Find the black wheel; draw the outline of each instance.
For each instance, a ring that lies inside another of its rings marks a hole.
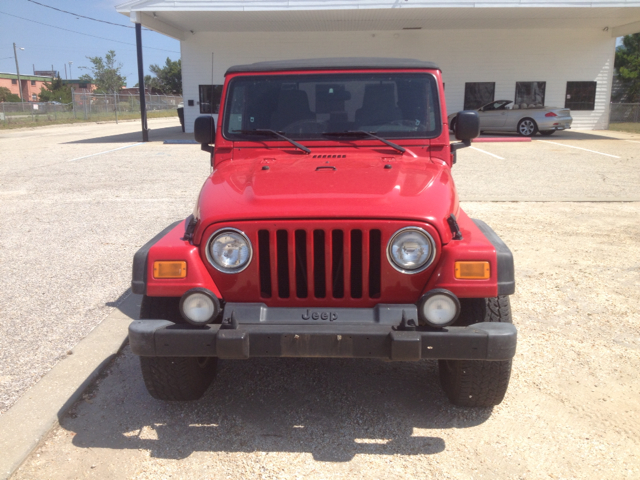
[[[200,399],[216,376],[217,362],[217,357],[140,357],[140,362],[143,379],[146,387],[151,396],[159,400],[172,401],[186,401]],[[179,312],[179,304],[180,298],[166,297],[151,297],[143,296],[140,315],[140,319],[160,319],[169,320],[175,323],[185,323]]]
[[[536,122],[530,118],[525,118],[520,120],[517,126],[517,130],[520,135],[529,137],[533,136],[537,133],[538,129]]]
[[[468,407],[489,407],[497,405],[502,402],[507,390],[511,372],[512,360],[502,361],[450,360],[439,360],[439,372],[442,388],[451,402],[457,406]],[[455,325],[463,326],[481,322],[503,322],[512,323],[510,304],[508,295],[493,298],[479,299],[461,299],[461,314]]]
[[[200,399],[216,376],[217,358],[213,357],[140,357],[141,369],[145,385],[151,396],[158,400],[171,401],[188,401]]]
[[[555,130],[542,130],[538,132],[544,136],[549,136],[555,133]]]
[[[450,123],[450,129],[454,134],[454,136],[456,132],[456,128],[457,118],[456,117],[453,117]]]

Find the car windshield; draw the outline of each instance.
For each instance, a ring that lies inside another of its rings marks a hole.
[[[387,73],[358,74],[342,73],[314,74],[241,76],[230,81],[226,100],[223,132],[225,137],[232,140],[254,140],[258,137],[252,131],[269,129],[285,135],[290,138],[305,140],[327,140],[326,133],[361,131],[370,132],[385,138],[433,138],[441,132],[441,122],[436,81],[434,75],[423,73]],[[272,140],[261,135],[260,141]],[[274,142],[279,139],[273,135]]]

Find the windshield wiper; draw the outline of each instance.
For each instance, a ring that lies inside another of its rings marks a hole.
[[[374,138],[384,143],[398,151],[404,153],[406,149],[396,144],[374,134],[373,133],[360,130],[361,131],[354,131],[332,132],[326,132],[321,135],[328,136],[337,136],[335,137],[344,136],[367,136],[371,138]]]
[[[231,133],[239,133],[249,135],[255,134],[260,135],[267,135],[276,136],[285,140],[297,148],[303,151],[308,154],[311,154],[311,150],[303,145],[300,144],[280,133],[274,130],[270,129],[256,129],[252,130],[235,130]]]

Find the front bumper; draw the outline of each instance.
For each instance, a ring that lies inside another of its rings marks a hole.
[[[371,309],[335,309],[327,311],[296,308],[269,308],[261,304],[226,304],[223,324],[211,324],[200,328],[163,320],[137,320],[129,326],[129,340],[132,351],[135,355],[168,357],[177,356],[210,356],[232,359],[246,359],[252,357],[316,357],[339,358],[380,358],[399,361],[426,359],[471,360],[508,360],[514,356],[517,342],[517,329],[510,323],[479,323],[466,327],[401,329],[402,319],[417,318],[415,305],[379,305]],[[312,319],[315,312],[318,320]]]

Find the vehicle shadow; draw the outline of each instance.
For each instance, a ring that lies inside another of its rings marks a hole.
[[[142,142],[142,135],[141,131],[140,131],[96,137],[67,142],[64,143],[71,144],[104,143],[129,143]],[[183,133],[179,124],[176,126],[149,129],[149,142],[163,142],[166,140],[193,140],[193,133]]]
[[[392,362],[345,359],[252,359],[245,361],[219,361],[217,379],[201,400],[193,402],[163,402],[155,400],[147,393],[141,377],[138,360],[127,347],[107,371],[60,420],[61,427],[73,433],[73,444],[80,448],[139,449],[149,450],[152,457],[175,459],[185,458],[197,451],[220,452],[290,452],[311,453],[316,461],[342,462],[351,460],[356,454],[401,455],[427,455],[442,452],[446,447],[440,429],[473,427],[483,423],[490,417],[492,409],[464,409],[451,406],[438,386],[437,363],[433,361],[409,362]]]

